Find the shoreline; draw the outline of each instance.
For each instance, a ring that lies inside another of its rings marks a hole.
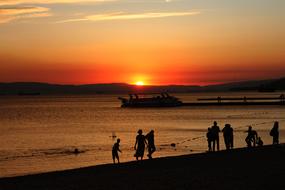
[[[285,175],[285,143],[277,146],[267,145],[262,147],[248,148],[239,148],[229,151],[222,151],[211,153],[201,153],[179,156],[156,158],[151,160],[135,161],[127,162],[119,164],[107,164],[75,169],[13,177],[8,177],[0,178],[0,189],[10,190],[8,189],[27,189],[31,190],[36,189],[59,189],[63,190],[68,189],[241,189],[239,190],[248,189],[285,189],[285,185],[283,182]]]

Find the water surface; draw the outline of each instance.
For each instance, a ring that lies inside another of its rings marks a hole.
[[[117,99],[117,95],[97,95],[95,96],[22,96],[12,97],[2,96],[0,100],[0,177],[11,176],[81,167],[112,162],[111,155],[111,148],[115,140],[112,136],[115,135],[121,139],[121,162],[134,160],[134,152],[133,148],[137,130],[142,129],[145,133],[152,129],[155,129],[155,139],[158,151],[154,153],[154,157],[158,157],[203,152],[207,150],[207,144],[205,136],[207,128],[211,126],[213,121],[217,120],[221,130],[226,123],[231,123],[235,131],[235,147],[244,147],[247,125],[252,124],[266,145],[271,143],[269,132],[275,120],[280,121],[280,141],[285,142],[285,106],[256,106],[192,107],[164,108],[147,108],[133,109],[120,108],[120,103]],[[220,94],[197,93],[193,94],[176,94],[185,102],[194,101],[198,98],[205,97],[227,96],[234,97],[243,97],[245,93],[230,93]],[[275,93],[247,93],[246,96],[275,96]],[[76,147],[83,153],[76,155],[72,153]],[[223,139],[221,133],[221,149],[224,149]],[[175,143],[177,147],[171,147],[170,143]]]

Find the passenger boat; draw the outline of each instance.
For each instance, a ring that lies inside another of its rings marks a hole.
[[[184,104],[179,99],[173,96],[171,96],[167,93],[154,93],[150,94],[129,94],[129,98],[125,98],[121,97],[117,98],[120,99],[122,103],[121,107],[172,107],[181,106]]]

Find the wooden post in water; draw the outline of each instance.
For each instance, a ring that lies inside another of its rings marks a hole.
[[[281,94],[280,96],[280,100],[281,104],[285,104],[285,99],[284,94]]]

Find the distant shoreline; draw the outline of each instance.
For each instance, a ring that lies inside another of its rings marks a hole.
[[[135,161],[124,163],[118,165],[108,164],[89,167],[69,170],[15,177],[0,178],[0,189],[10,190],[25,189],[33,190],[46,189],[54,190],[77,189],[85,190],[86,189],[167,189],[236,189],[242,190],[263,189],[285,189],[285,185],[283,181],[285,177],[285,144],[277,146],[270,145],[248,149],[249,148],[240,148],[229,151],[222,151],[214,153],[203,153],[180,156],[160,158],[135,162]]]
[[[58,95],[71,94],[75,95],[80,94],[87,94],[91,95],[98,94],[113,94],[144,93],[156,93],[160,92],[179,93],[210,92],[264,92],[269,93],[281,91],[285,91],[285,76],[284,78],[261,80],[257,80],[236,82],[204,86],[194,85],[151,85],[139,86],[123,83],[92,84],[72,85],[55,84],[35,82],[22,82],[0,83],[0,89],[1,95],[43,95],[54,94]]]

